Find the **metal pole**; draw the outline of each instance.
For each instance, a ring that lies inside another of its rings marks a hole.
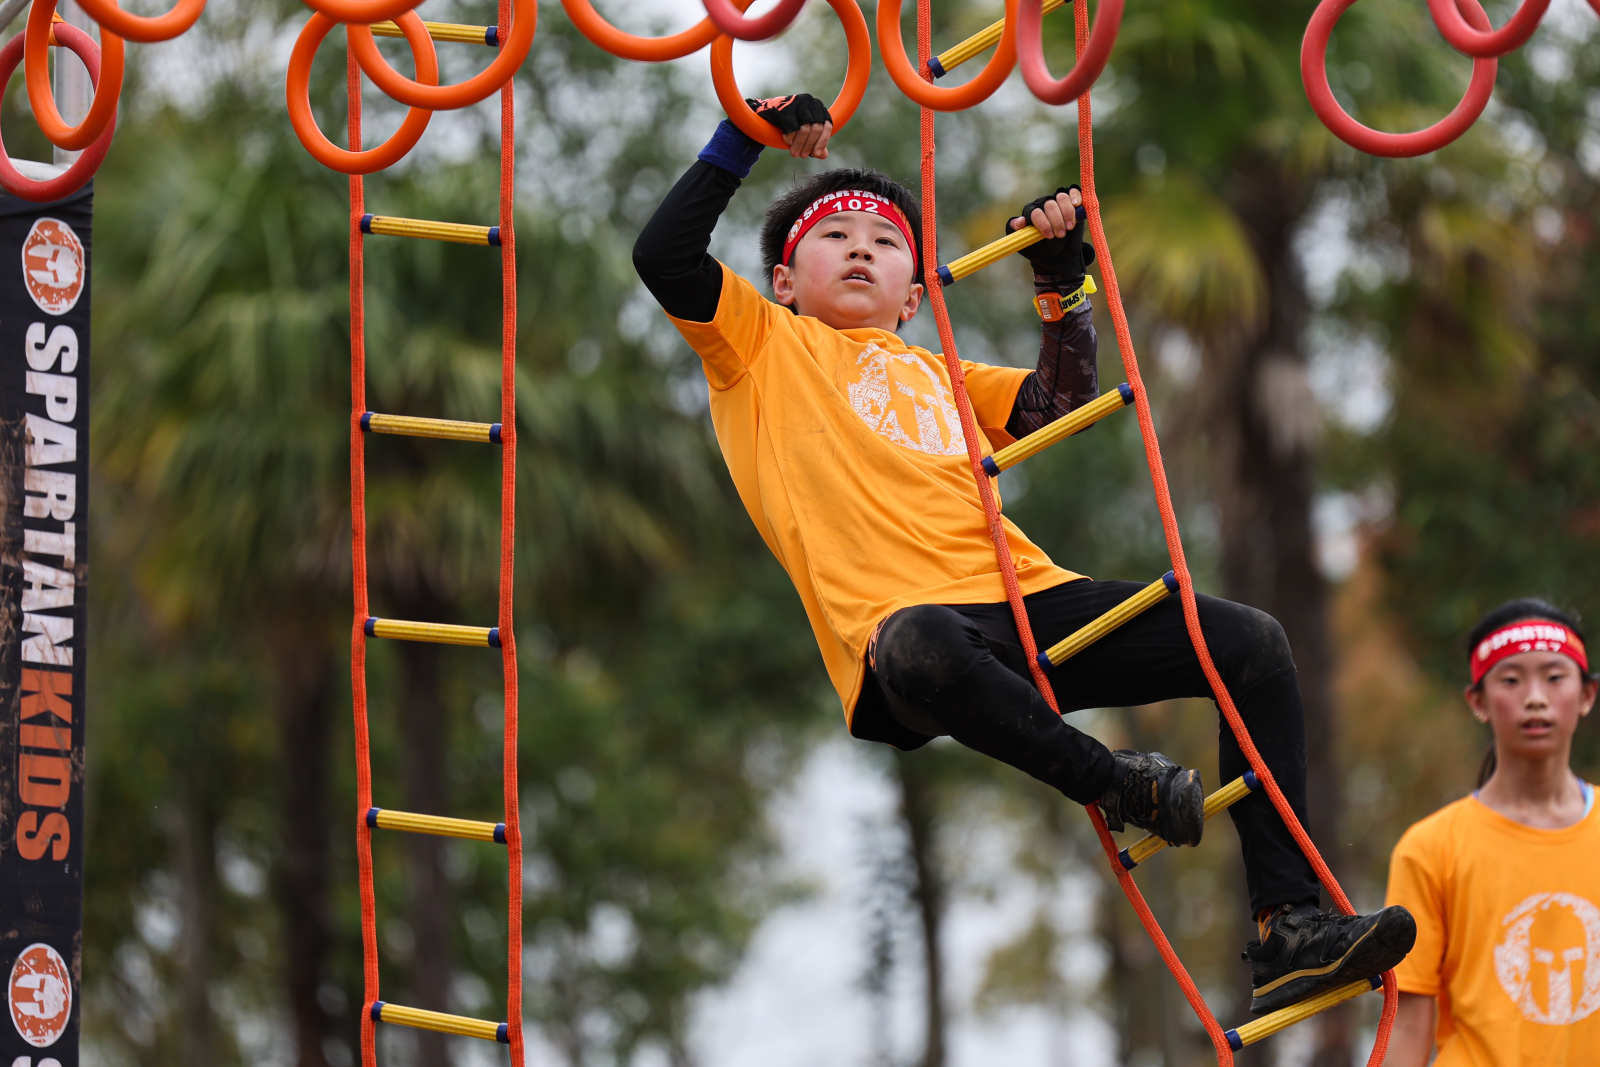
[[[72,126],[82,122],[88,111],[92,98],[93,88],[86,69],[78,58],[66,48],[55,50],[54,88],[58,110],[66,123]],[[60,0],[56,10],[63,20],[85,31],[98,40],[98,28],[96,23],[86,15],[75,0]],[[54,147],[53,162],[60,167],[69,166],[82,152]]]

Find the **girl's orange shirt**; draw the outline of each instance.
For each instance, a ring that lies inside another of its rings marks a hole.
[[[1399,990],[1437,998],[1436,1067],[1571,1067],[1594,1064],[1600,1054],[1600,813],[1592,809],[1575,825],[1554,831],[1530,827],[1503,816],[1469,795],[1409,827],[1392,852],[1387,903],[1405,905],[1417,921],[1416,946],[1396,970]]]

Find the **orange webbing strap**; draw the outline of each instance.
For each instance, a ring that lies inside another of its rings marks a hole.
[[[1079,118],[1080,181],[1102,280],[1128,383],[1134,392],[1134,401],[1152,482],[1173,569],[1178,578],[1182,608],[1193,648],[1220,710],[1270,800],[1336,906],[1345,914],[1354,914],[1354,908],[1292,809],[1257,750],[1211,657],[1200,625],[1196,598],[1187,565],[1153,420],[1144,388],[1101,217],[1095,184],[1090,93],[1086,92],[1078,98]],[[1391,971],[1384,976],[1384,1006],[1369,1065],[1379,1067],[1384,1060],[1398,1000],[1397,986]],[[1089,33],[1087,3],[1075,4],[1075,40],[1079,52],[1084,48]]]
[[[502,457],[500,556],[498,615],[503,671],[503,799],[508,871],[507,1019],[511,1065],[521,1067],[524,1061],[522,1014],[522,842],[520,832],[518,776],[518,678],[513,606],[516,499],[516,394],[517,282],[514,219],[515,197],[515,137],[514,78],[508,78],[501,90],[501,147],[499,201],[502,277],[501,453]],[[511,25],[511,0],[498,0],[498,26]]]
[[[366,678],[366,646],[365,621],[369,614],[366,535],[364,453],[365,437],[359,422],[365,410],[364,243],[359,221],[364,213],[364,176],[354,173],[349,176],[350,217],[349,222],[351,365],[350,489],[351,493],[353,606],[351,666],[357,785],[357,813],[365,813],[373,803]],[[380,999],[375,913],[375,893],[371,848],[371,830],[365,818],[357,818],[358,869],[363,952],[363,1007]],[[361,146],[361,72],[352,54],[347,60],[348,135],[352,151]],[[375,1023],[368,1011],[360,1011],[360,1038],[363,1067],[376,1067]]]
[[[934,313],[974,476],[996,552],[996,559],[1033,680],[1049,706],[1060,714],[1051,684],[1037,660],[1037,645],[1032,633],[992,483],[982,465],[983,456],[978,433],[938,275],[936,188],[935,114],[931,109],[921,108],[921,154],[924,280]],[[1232,1057],[1227,1039],[1160,927],[1129,872],[1118,862],[1117,851],[1098,808],[1092,805],[1086,807],[1116,877],[1155,946],[1179,982],[1187,1000],[1204,1025],[1216,1049],[1220,1064],[1231,1065]],[[932,77],[927,61],[931,55],[930,0],[918,0],[918,35],[919,67],[925,80]]]

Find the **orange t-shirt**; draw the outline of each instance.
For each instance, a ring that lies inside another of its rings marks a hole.
[[[1399,990],[1437,998],[1436,1067],[1575,1067],[1600,1061],[1600,812],[1591,810],[1574,826],[1556,830],[1535,829],[1505,817],[1471,796],[1454,802],[1409,828],[1394,849],[1389,873],[1388,903],[1406,905],[1417,921],[1416,947],[1396,969]]]
[[[880,620],[911,604],[999,603],[1005,596],[944,359],[879,328],[839,330],[764,299],[750,283],[725,266],[719,304],[709,324],[668,317],[700,356],[710,387],[710,410],[719,443],[741,500],[801,597],[830,677],[849,720],[861,687],[866,646]],[[1028,370],[962,362],[965,381],[985,449],[1012,441],[1003,428]],[[1023,593],[1033,593],[1081,576],[1056,566],[1008,519],[1005,526]]]

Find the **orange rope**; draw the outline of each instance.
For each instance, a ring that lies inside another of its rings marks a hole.
[[[363,955],[364,992],[360,1028],[363,1067],[375,1067],[375,1024],[365,1007],[380,999],[371,836],[364,814],[373,806],[366,672],[366,636],[363,625],[369,614],[365,505],[364,436],[360,421],[365,409],[364,241],[359,222],[364,212],[364,180],[361,174],[349,175],[350,216],[349,221],[351,368],[350,482],[351,486],[352,562],[354,611],[351,664],[357,783],[357,839]],[[361,72],[352,55],[347,58],[348,137],[353,151],[361,145]]]
[[[518,778],[518,679],[513,607],[516,492],[516,392],[517,280],[514,225],[515,189],[515,80],[508,78],[501,90],[501,148],[499,202],[502,278],[501,454],[502,458],[500,556],[498,615],[504,686],[503,817],[508,870],[507,1022],[512,1066],[521,1067],[524,1055],[521,1001],[522,991],[522,844],[520,832]],[[511,0],[498,0],[498,26],[509,26],[511,18]]]
[[[1078,99],[1081,182],[1093,241],[1098,253],[1102,282],[1124,366],[1124,376],[1132,390],[1153,487],[1191,643],[1220,710],[1273,805],[1336,906],[1345,914],[1354,914],[1354,908],[1291,807],[1259,753],[1211,657],[1201,627],[1193,584],[1186,562],[1180,533],[1155,429],[1102,222],[1094,179],[1091,101],[1087,91]],[[1392,971],[1384,975],[1384,1007],[1369,1065],[1382,1067],[1398,999]],[[1088,36],[1087,3],[1075,4],[1075,39],[1080,52]]]
[[[1142,382],[1103,227],[1093,175],[1092,116],[1088,92],[1078,98],[1081,183],[1091,235],[1099,255],[1103,286],[1137,413],[1152,483],[1174,572],[1177,577],[1187,629],[1198,660],[1224,716],[1275,807],[1338,907],[1346,914],[1354,913],[1352,906],[1291,809],[1253,743],[1210,656],[1199,621],[1198,610],[1145,389]],[[936,160],[933,110],[921,109],[921,151],[924,273],[981,503],[984,508],[1002,580],[1034,682],[1051,709],[1061,713],[1051,686],[1040,664],[991,479],[983,469],[977,431],[937,270]],[[1085,806],[1117,880],[1214,1046],[1219,1067],[1230,1067],[1234,1058],[1227,1037],[1180,960],[1126,867],[1096,805]],[[1384,975],[1385,1000],[1382,1020],[1369,1064],[1378,1067],[1384,1058],[1398,997],[1392,973]],[[930,0],[918,0],[919,69],[928,80],[927,60],[931,55]],[[1078,54],[1085,49],[1089,32],[1087,2],[1075,4],[1075,41]]]

